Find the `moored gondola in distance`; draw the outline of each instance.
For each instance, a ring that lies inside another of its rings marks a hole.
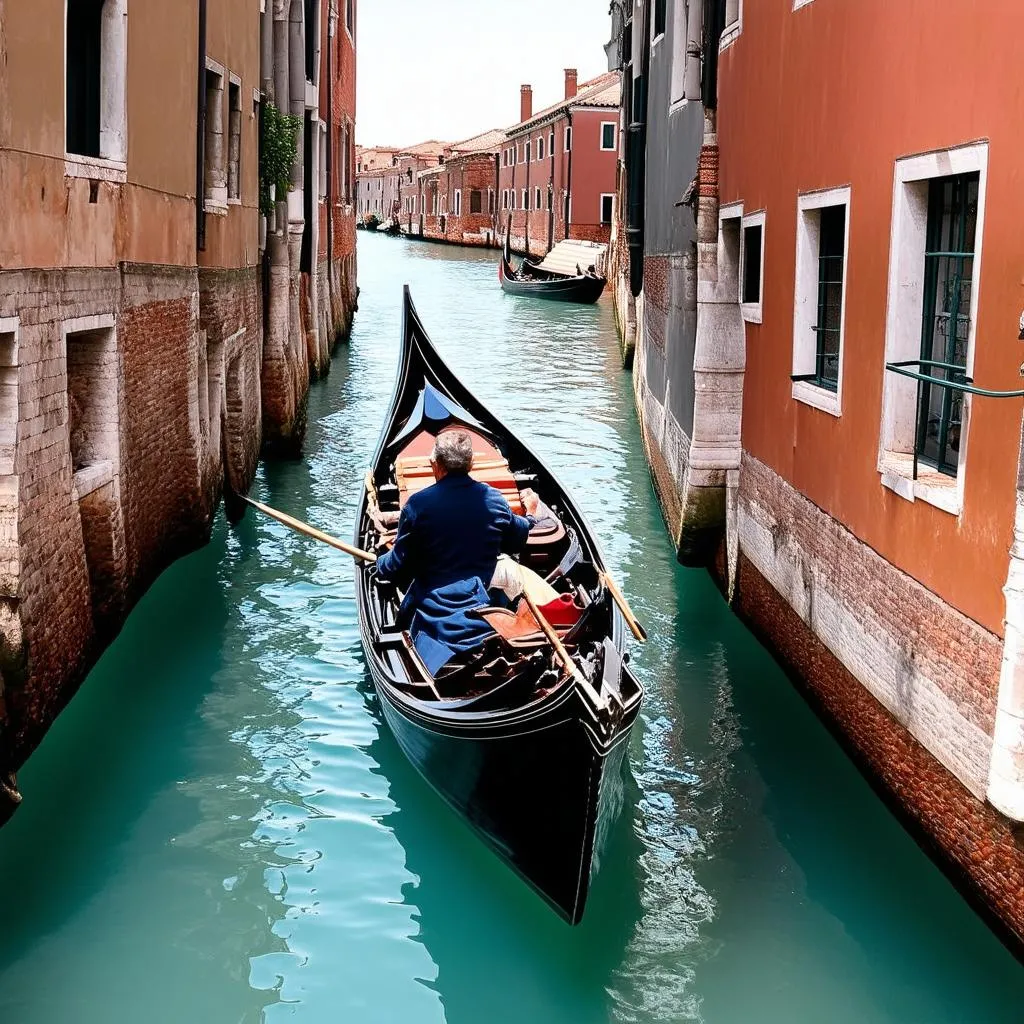
[[[593,304],[602,296],[607,279],[588,268],[577,267],[576,275],[560,273],[527,259],[522,261],[518,270],[513,266],[511,252],[511,217],[509,217],[499,268],[499,279],[502,288],[507,294],[583,304]]]
[[[378,579],[373,562],[357,563],[356,590],[361,639],[381,710],[404,753],[421,774],[499,856],[573,925],[581,920],[603,843],[623,804],[626,747],[644,692],[625,661],[626,630],[644,635],[608,574],[598,543],[570,495],[531,450],[482,405],[443,362],[427,336],[406,287],[398,379],[377,451],[358,506],[355,546],[383,552],[393,539],[395,520],[408,495],[433,482],[428,458],[437,433],[455,425],[469,433],[474,443],[473,475],[500,490],[515,511],[521,511],[520,488],[530,486],[540,495],[544,510],[522,557],[526,590],[517,608],[480,611],[493,630],[483,643],[431,677],[397,618],[401,595],[395,586]]]

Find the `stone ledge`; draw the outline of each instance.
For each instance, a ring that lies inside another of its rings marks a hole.
[[[113,481],[113,464],[109,461],[103,461],[82,468],[74,473],[73,482],[74,497],[79,501],[94,491]]]

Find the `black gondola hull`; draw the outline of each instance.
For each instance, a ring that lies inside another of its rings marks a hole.
[[[473,827],[486,843],[570,923],[580,921],[602,848],[623,802],[625,749],[644,694],[640,685],[620,659],[625,643],[625,621],[609,597],[594,606],[610,652],[599,694],[569,682],[522,705],[487,712],[427,698],[412,683],[407,664],[380,640],[387,610],[368,566],[357,566],[356,594],[362,643],[382,712],[405,755],[433,788]],[[395,392],[371,471],[379,484],[387,478],[391,446],[399,443],[424,409],[422,391],[428,384],[500,442],[513,465],[530,465],[537,481],[534,486],[558,505],[566,525],[575,531],[584,558],[598,571],[605,565],[598,545],[572,498],[539,459],[474,397],[440,359],[422,328],[406,288],[402,353]],[[359,503],[355,541],[360,547],[372,542],[366,534],[366,489]]]
[[[512,868],[571,925],[580,922],[605,841],[622,806],[624,756],[628,726],[617,731],[611,745],[600,742],[584,724],[577,694],[569,690],[558,706],[524,724],[521,731],[484,729],[456,736],[425,719],[418,721],[388,699],[388,686],[377,686],[383,714],[404,754],[424,778],[498,856]]]
[[[583,275],[575,277],[558,277],[552,276],[545,279],[520,280],[513,269],[507,255],[503,255],[499,269],[499,278],[503,291],[512,295],[582,304],[593,304],[599,300],[606,286],[606,278]]]

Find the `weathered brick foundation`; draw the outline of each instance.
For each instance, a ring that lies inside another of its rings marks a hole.
[[[234,487],[248,489],[258,455],[261,336],[257,271],[217,272],[126,264],[116,269],[11,272],[0,275],[0,326],[16,326],[16,372],[10,377],[17,399],[6,408],[15,421],[2,427],[16,437],[11,474],[2,477],[2,489],[18,495],[18,514],[0,596],[0,776],[18,770],[151,582],[169,563],[207,540],[221,491],[226,457]]]
[[[1001,651],[1001,642],[890,564],[756,460],[745,455],[741,476],[738,520],[740,552],[733,607],[779,660],[856,760],[936,860],[1007,936],[1019,955],[1024,951],[1024,834],[984,801]],[[724,587],[726,571],[722,549],[714,572]]]

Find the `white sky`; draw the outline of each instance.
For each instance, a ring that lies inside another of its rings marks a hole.
[[[609,0],[361,0],[358,9],[358,60],[356,140],[361,145],[409,145],[432,138],[455,142],[492,128],[506,127],[519,120],[520,84],[533,85],[535,111],[560,100],[564,94],[564,67],[578,67],[580,83],[607,70],[603,47],[610,34]]]

